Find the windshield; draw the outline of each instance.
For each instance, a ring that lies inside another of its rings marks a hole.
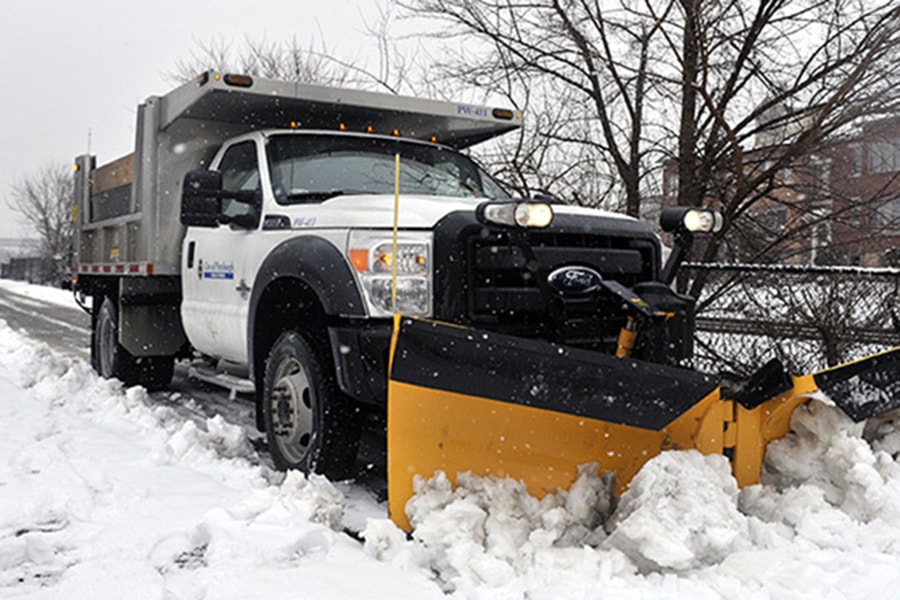
[[[273,136],[268,143],[268,158],[274,193],[277,201],[282,204],[317,202],[342,194],[393,194],[395,183],[395,154],[400,153],[400,193],[407,194],[437,196],[503,198],[509,197],[503,188],[471,160],[451,149],[382,137],[306,134]]]

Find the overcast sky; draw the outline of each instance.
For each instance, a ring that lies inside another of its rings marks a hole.
[[[168,78],[180,60],[188,60],[202,42],[233,40],[237,47],[246,39],[280,42],[295,37],[302,48],[311,40],[347,58],[368,59],[374,42],[365,34],[365,21],[373,22],[377,15],[375,0],[75,0],[0,0],[3,30],[0,36],[0,71],[4,80],[0,92],[0,124],[2,128],[0,155],[0,237],[26,236],[26,228],[7,206],[9,187],[18,179],[52,163],[72,164],[73,157],[90,149],[101,164],[133,151],[135,107],[150,95],[162,94],[174,86]]]

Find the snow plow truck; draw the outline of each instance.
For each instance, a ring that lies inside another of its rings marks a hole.
[[[162,96],[153,96],[138,107],[134,153],[99,167],[91,155],[76,157],[76,292],[92,319],[91,361],[99,374],[157,390],[170,384],[176,359],[186,361],[193,376],[254,395],[258,427],[265,432],[274,465],[342,478],[353,474],[364,414],[386,415],[389,511],[400,527],[410,527],[404,511],[415,477],[467,471],[522,479],[536,497],[569,485],[584,462],[615,473],[620,491],[649,458],[669,448],[727,454],[740,485],[758,481],[766,443],[787,433],[792,410],[821,391],[857,421],[900,407],[900,348],[816,374],[793,377],[776,362],[764,366],[735,393],[723,393],[717,376],[689,369],[693,351],[694,299],[675,292],[671,283],[695,236],[717,231],[722,217],[705,208],[673,207],[662,212],[661,227],[674,235],[675,245],[665,262],[658,234],[637,219],[539,198],[516,198],[465,153],[469,147],[521,127],[521,115],[512,110],[208,72]]]

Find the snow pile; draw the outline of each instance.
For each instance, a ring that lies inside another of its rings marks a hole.
[[[406,510],[415,528],[409,542],[387,522],[373,521],[365,533],[367,554],[409,569],[428,569],[446,591],[468,598],[545,598],[632,594],[752,597],[774,595],[845,598],[900,597],[900,480],[900,468],[894,458],[900,446],[898,420],[889,416],[867,426],[855,424],[837,408],[815,401],[793,413],[793,433],[770,446],[762,484],[739,490],[724,456],[704,456],[695,451],[668,451],[648,462],[616,504],[610,501],[609,480],[596,475],[596,465],[585,465],[573,489],[538,500],[528,495],[521,483],[461,474],[453,487],[443,473],[417,483],[416,493]]]
[[[744,510],[769,522],[787,526],[789,533],[798,538],[813,542],[821,548],[853,549],[860,541],[868,548],[893,555],[900,551],[900,466],[885,447],[894,447],[899,432],[893,415],[865,424],[856,424],[835,408],[815,402],[801,407],[794,412],[792,423],[795,433],[770,444],[763,481],[766,485],[747,490],[742,497]],[[865,535],[857,539],[850,534],[855,531]]]
[[[0,279],[0,289],[21,296],[25,297],[42,304],[52,304],[63,307],[73,308],[77,307],[73,292],[69,290],[30,284],[26,282],[7,279]]]
[[[417,561],[442,574],[442,580],[467,589],[485,585],[496,588],[527,570],[541,551],[554,546],[573,547],[592,545],[606,537],[601,525],[609,510],[612,497],[612,479],[597,477],[597,465],[586,465],[570,491],[563,491],[539,501],[529,495],[520,481],[486,478],[463,474],[459,477],[455,489],[442,473],[427,481],[419,481],[415,496],[409,503],[407,509],[421,553]],[[389,558],[378,546],[378,537],[373,535],[367,551]]]
[[[632,481],[609,525],[611,533],[608,543],[630,557],[642,572],[666,570],[686,572],[717,563],[733,552],[749,548],[749,522],[737,507],[738,489],[725,456],[703,456],[698,451],[666,452],[647,464]]]

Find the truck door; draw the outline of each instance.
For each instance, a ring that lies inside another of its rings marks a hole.
[[[251,279],[246,276],[246,257],[258,226],[262,200],[262,187],[260,181],[259,150],[255,140],[237,142],[227,148],[217,168],[222,174],[223,192],[235,192],[241,199],[226,198],[222,200],[221,223],[215,228],[190,228],[185,238],[182,258],[184,262],[182,317],[186,333],[194,347],[206,354],[242,363],[246,361],[246,338]]]

